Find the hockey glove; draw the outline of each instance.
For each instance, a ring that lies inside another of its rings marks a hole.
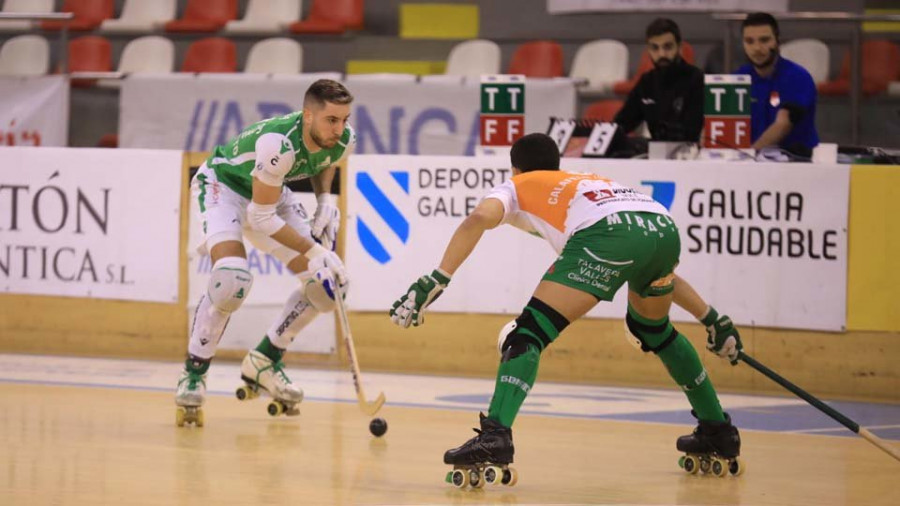
[[[334,279],[342,286],[348,283],[348,276],[344,265],[338,255],[332,251],[326,249],[321,245],[316,244],[304,254],[308,260],[308,271],[311,273],[316,273],[322,269],[327,269],[332,274]]]
[[[330,194],[324,193],[317,196],[318,203],[311,226],[311,234],[315,240],[321,244],[327,249],[334,250],[337,234],[340,224],[340,211],[337,204],[337,196]]]
[[[424,316],[426,308],[439,297],[450,281],[450,275],[436,268],[430,275],[424,275],[411,285],[405,294],[393,303],[390,313],[392,322],[404,328],[408,328],[410,324],[417,326],[424,324]]]
[[[738,331],[734,326],[730,318],[726,315],[719,315],[715,309],[710,306],[709,310],[706,316],[701,319],[701,323],[706,327],[708,336],[707,341],[707,349],[722,358],[728,359],[732,365],[737,365],[738,352],[743,349],[743,346]]]

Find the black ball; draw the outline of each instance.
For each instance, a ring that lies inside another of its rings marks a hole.
[[[388,427],[387,422],[381,417],[372,419],[369,425],[369,429],[372,434],[377,437],[383,436],[386,432]]]

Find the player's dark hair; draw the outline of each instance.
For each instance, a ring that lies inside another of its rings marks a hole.
[[[777,21],[771,14],[763,12],[749,13],[742,23],[742,33],[743,29],[749,26],[763,26],[767,25],[770,26],[777,41],[780,37],[780,33]]]
[[[672,33],[677,43],[681,43],[682,39],[679,27],[674,21],[668,18],[657,18],[648,25],[646,29],[646,39],[662,35],[666,33]]]
[[[307,89],[304,99],[304,107],[314,104],[322,106],[327,102],[341,105],[350,104],[353,100],[353,96],[344,85],[336,81],[328,79],[321,79],[316,81]]]
[[[537,170],[559,170],[560,160],[559,148],[552,138],[542,133],[530,133],[517,140],[513,145],[510,152],[511,165],[521,171],[526,172]]]

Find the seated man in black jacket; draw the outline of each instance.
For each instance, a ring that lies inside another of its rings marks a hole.
[[[613,119],[626,133],[634,130],[642,121],[646,121],[652,139],[659,141],[679,141],[698,142],[704,122],[703,108],[704,78],[702,70],[684,61],[680,54],[681,46],[681,35],[678,25],[670,19],[657,18],[646,29],[647,49],[655,68],[645,73],[629,95],[623,107]]]

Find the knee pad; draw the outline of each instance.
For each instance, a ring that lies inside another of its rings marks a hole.
[[[214,265],[210,275],[208,290],[208,296],[214,307],[222,312],[229,313],[236,311],[248,296],[253,283],[253,275],[249,272],[247,259],[237,257],[226,257],[218,260]]]
[[[659,324],[651,325],[640,322],[636,319],[628,312],[625,319],[626,338],[631,344],[645,352],[652,352],[656,354],[672,344],[678,336],[677,330],[670,325],[668,316]]]
[[[318,312],[325,313],[333,311],[336,306],[336,297],[335,290],[336,282],[330,272],[326,267],[313,273],[303,281],[304,290],[304,294],[307,300]],[[342,293],[346,293],[347,285],[341,286]]]
[[[513,333],[517,326],[517,320],[512,320],[503,326],[499,334],[498,339],[497,347],[499,355],[502,355],[504,350],[504,346],[507,338]]]
[[[529,346],[534,346],[539,353],[552,343],[569,322],[560,314],[545,303],[536,298],[532,298],[520,316],[515,320],[506,324],[501,332],[500,339],[498,345],[502,355],[502,361],[507,361],[528,352]]]

